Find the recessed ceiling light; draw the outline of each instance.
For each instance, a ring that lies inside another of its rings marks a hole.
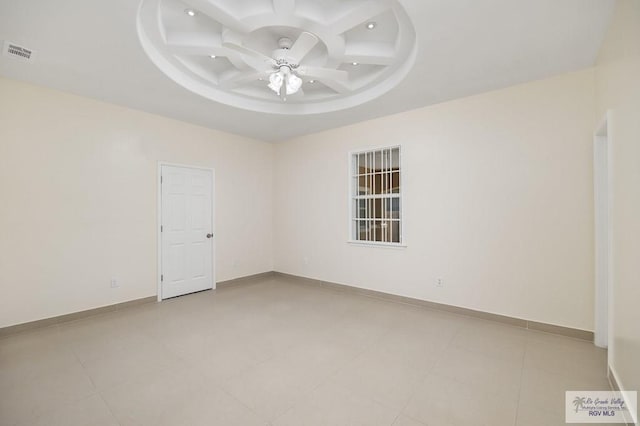
[[[193,17],[197,14],[196,13],[193,9],[185,9],[185,12],[188,16]]]
[[[209,55],[209,57],[212,59],[214,59],[218,56],[211,54],[213,55]]]
[[[309,79],[309,83],[313,84],[317,81],[316,80],[312,80],[314,79],[310,80]]]
[[[358,66],[360,64],[357,62],[352,62],[353,67],[354,66]]]
[[[377,25],[377,23],[375,22],[369,22],[366,24],[366,28],[370,30],[373,30]]]

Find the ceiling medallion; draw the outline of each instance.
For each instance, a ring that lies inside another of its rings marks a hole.
[[[211,100],[247,110],[283,114],[315,114],[341,110],[359,105],[383,95],[399,83],[413,66],[416,53],[416,36],[411,20],[397,0],[142,0],[138,12],[138,33],[142,46],[155,65],[177,83],[189,90]]]

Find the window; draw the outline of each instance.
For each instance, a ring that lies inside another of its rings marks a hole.
[[[400,147],[391,147],[382,149],[351,153],[351,240],[357,242],[365,242],[402,245],[402,221]]]

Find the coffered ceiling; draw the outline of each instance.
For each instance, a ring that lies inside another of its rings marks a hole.
[[[0,0],[0,38],[35,51],[32,62],[0,55],[0,75],[266,141],[276,141],[572,71],[593,65],[610,19],[613,0],[272,0],[34,0],[24,1]],[[270,73],[283,63],[303,80],[298,94],[280,97],[267,87]],[[295,44],[304,32],[310,34],[305,43]]]

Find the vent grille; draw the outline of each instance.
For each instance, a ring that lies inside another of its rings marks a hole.
[[[32,61],[34,58],[34,51],[25,47],[16,44],[5,40],[3,47],[3,54],[6,56],[16,58],[25,61]]]

